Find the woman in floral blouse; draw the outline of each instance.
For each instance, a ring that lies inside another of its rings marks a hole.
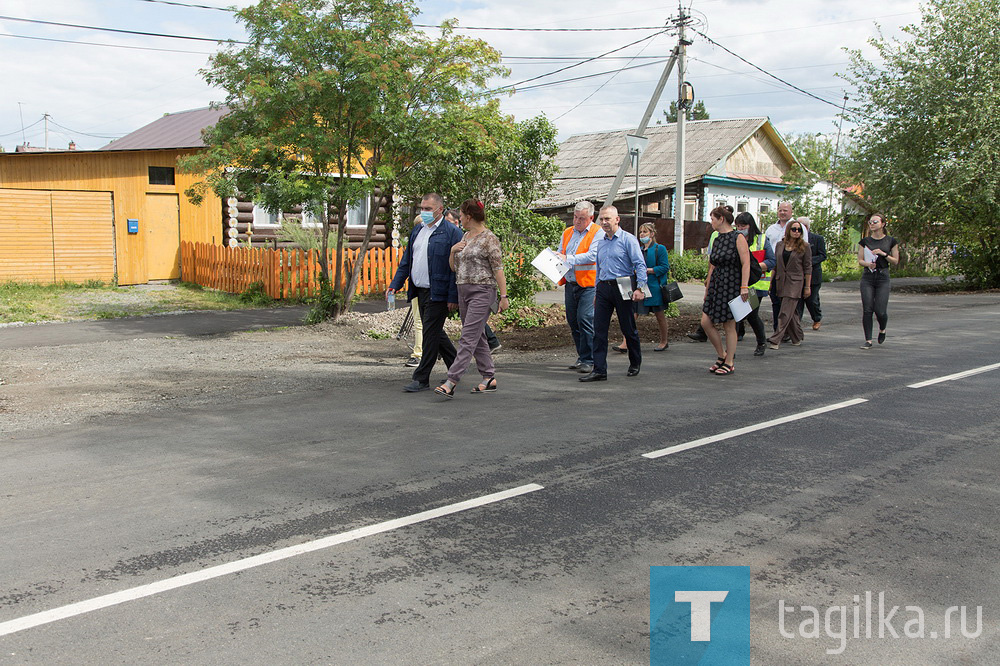
[[[480,201],[469,199],[461,205],[459,219],[466,233],[462,241],[451,247],[450,264],[456,275],[460,313],[463,326],[455,360],[449,368],[447,379],[435,392],[449,398],[454,397],[454,390],[473,358],[483,381],[470,392],[475,393],[496,392],[495,369],[485,334],[485,325],[495,303],[499,312],[509,308],[500,243],[496,236],[485,227],[485,208]]]

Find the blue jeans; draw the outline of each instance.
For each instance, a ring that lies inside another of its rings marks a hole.
[[[578,353],[577,362],[588,365],[594,365],[593,350],[595,287],[582,287],[574,282],[566,282],[564,289],[566,316],[576,349]]]

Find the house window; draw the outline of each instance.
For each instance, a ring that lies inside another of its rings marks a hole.
[[[253,211],[253,227],[267,227],[269,228],[280,227],[281,223],[281,215],[276,212],[268,210],[259,204],[255,203]]]
[[[164,167],[150,166],[148,169],[148,181],[150,185],[175,185],[175,171],[173,167]]]
[[[370,201],[370,197],[366,197],[361,200],[349,204],[346,227],[367,227]]]
[[[696,220],[698,203],[697,199],[686,199],[684,203],[684,220]]]
[[[302,212],[302,227],[315,227],[317,228],[322,226],[322,217],[317,217],[310,209],[303,205]],[[326,214],[326,207],[324,203],[321,213],[324,217]]]
[[[759,206],[759,214],[764,215],[770,213],[771,209],[771,203],[761,203]]]
[[[738,201],[736,208],[738,213],[748,212],[748,201]]]

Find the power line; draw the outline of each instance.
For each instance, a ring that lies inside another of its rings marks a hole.
[[[486,31],[507,31],[530,32],[596,32],[619,31],[656,30],[663,30],[664,26],[621,27],[593,28],[543,28],[509,27],[461,26],[454,26],[454,29],[461,30]],[[439,28],[441,25],[419,24],[413,24],[414,27],[427,28]]]
[[[75,28],[141,36],[146,36],[209,42],[217,43],[220,42],[229,42],[243,44],[248,44],[249,42],[231,39],[221,39],[157,33],[111,28],[48,21],[5,16],[0,16],[0,20],[6,20],[36,24]]]
[[[494,93],[515,88],[525,83],[544,78],[593,61],[651,39],[667,31],[665,29],[658,32],[617,48],[611,50],[604,53],[547,73],[526,79],[514,84],[511,84],[495,89],[489,92]]]
[[[699,30],[694,29],[695,32],[712,44],[722,49],[731,55],[757,70],[787,86],[796,90],[823,103],[833,106],[839,110],[841,107],[837,104],[817,96],[791,83],[786,81],[749,61],[722,45],[712,39]]]
[[[54,121],[50,116],[49,122],[53,125],[69,132],[76,134],[95,138],[108,139],[114,139],[124,136],[123,134],[108,135],[92,134],[68,128]]]
[[[43,119],[39,119],[38,121],[15,131],[3,134],[0,134],[0,138],[14,135],[20,133],[25,130],[29,129],[42,122]]]
[[[0,34],[0,37],[7,37],[41,41],[74,44],[99,46],[117,48],[150,51],[193,54],[206,55],[213,55],[209,52],[198,52],[194,51],[135,46],[100,43],[82,41],[40,37],[9,34]]]
[[[611,70],[550,82],[542,83],[522,88],[518,88],[516,92],[518,93],[541,88],[550,87],[567,83],[594,78],[614,73],[662,64],[668,61],[670,58],[660,58],[662,59],[636,65],[627,66],[617,70]]]
[[[186,3],[178,2],[170,0],[137,0],[143,2],[160,4],[183,7],[215,10],[232,13],[234,10],[230,8]]]

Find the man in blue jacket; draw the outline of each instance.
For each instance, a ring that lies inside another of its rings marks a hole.
[[[402,389],[407,392],[417,392],[429,389],[430,375],[439,355],[447,367],[453,364],[457,350],[443,329],[449,311],[457,308],[458,301],[456,277],[449,264],[450,248],[462,240],[463,232],[443,219],[444,204],[440,195],[432,193],[424,196],[419,207],[421,223],[412,230],[409,241],[387,293],[398,291],[408,279],[407,300],[418,298],[418,307],[423,329],[423,351],[420,362],[412,374],[412,382]]]

